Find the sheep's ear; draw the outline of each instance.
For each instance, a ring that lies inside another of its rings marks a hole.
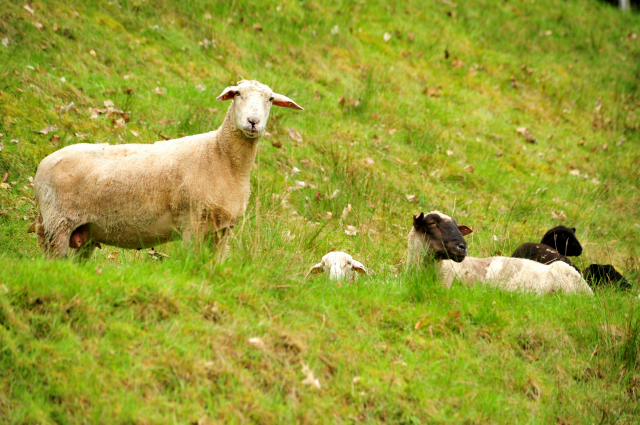
[[[474,231],[468,227],[464,225],[459,225],[458,228],[462,234],[464,236],[465,236],[472,233]]]
[[[424,213],[422,212],[418,215],[414,215],[413,218],[413,225],[416,230],[418,230],[422,227],[424,226]]]
[[[366,269],[363,264],[357,261],[353,260],[352,263],[352,268],[357,272],[360,274],[368,274],[367,270]]]
[[[323,264],[321,263],[317,263],[319,264],[314,265],[305,277],[305,278],[312,274],[318,274],[323,272]]]
[[[226,88],[225,88],[223,92],[215,99],[218,101],[224,101],[231,100],[235,95],[238,90],[238,86],[230,86]]]
[[[299,110],[303,110],[304,109],[292,100],[285,96],[274,92],[273,97],[273,102],[272,100],[273,105],[293,109]]]
[[[574,234],[575,234],[576,230],[576,228],[571,228]]]

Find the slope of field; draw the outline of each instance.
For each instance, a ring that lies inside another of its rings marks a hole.
[[[640,203],[640,16],[591,0],[482,1],[259,1],[41,1],[26,3],[11,0],[0,4],[0,333],[0,416],[5,423],[597,423],[635,423],[640,415],[640,309],[638,303]],[[85,264],[44,260],[29,226],[37,212],[30,180],[43,157],[73,143],[146,143],[214,130],[223,120],[228,105],[214,100],[224,88],[242,79],[256,79],[303,105],[304,111],[273,108],[252,175],[252,194],[246,216],[236,227],[228,260],[218,265],[205,250],[191,250],[178,242],[156,248],[169,258],[105,247]],[[430,272],[407,275],[404,258],[412,214],[439,209],[475,230],[468,238],[471,256],[508,255],[523,241],[538,241],[546,230],[561,223],[576,228],[585,252],[574,261],[581,269],[592,263],[612,263],[634,286],[629,292],[604,287],[594,297],[513,295],[488,288],[442,288]],[[372,275],[351,283],[303,276],[325,253],[335,249],[347,251],[369,268]],[[110,105],[122,113],[102,113]]]

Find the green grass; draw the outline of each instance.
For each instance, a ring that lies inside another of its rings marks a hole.
[[[639,241],[640,233],[640,36],[640,17],[597,1],[340,2],[164,1],[34,2],[4,2],[0,10],[0,78],[0,178],[7,172],[9,188],[0,188],[0,422],[5,423],[577,423],[638,423],[640,383]],[[257,79],[305,107],[305,112],[273,108],[252,177],[252,198],[230,244],[230,255],[222,265],[178,242],[156,248],[170,256],[159,262],[144,252],[103,247],[88,263],[43,260],[34,236],[25,232],[37,211],[29,181],[43,157],[64,146],[78,142],[145,143],[209,131],[219,126],[228,106],[214,101],[221,90],[242,78]],[[408,276],[404,267],[406,239],[414,212],[439,209],[475,230],[468,238],[472,256],[508,255],[522,242],[539,240],[547,229],[561,223],[576,228],[585,251],[575,264],[611,263],[635,286],[629,293],[605,288],[592,297],[509,294],[489,288],[443,288],[429,272]],[[346,250],[370,269],[373,276],[340,286],[324,278],[303,279],[309,268],[331,249]],[[119,129],[104,114],[92,120],[88,108],[101,108],[108,99],[131,118]],[[304,384],[306,365],[319,380],[320,389]],[[515,129],[526,126],[538,142],[531,145]],[[287,133],[292,126],[303,135],[303,142],[294,142]],[[359,229],[355,237],[343,233],[348,224]],[[348,203],[353,209],[346,219],[339,218]],[[57,129],[45,135],[37,132],[50,124]],[[297,179],[309,186],[291,191]],[[294,165],[303,171],[292,178]]]

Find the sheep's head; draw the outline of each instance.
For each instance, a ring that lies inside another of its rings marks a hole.
[[[437,259],[450,259],[457,262],[461,262],[468,255],[467,244],[463,236],[472,233],[471,229],[463,225],[457,225],[456,221],[450,217],[437,211],[433,211],[425,215],[424,212],[413,216],[413,225],[416,236],[420,238],[422,247],[428,255],[432,255]]]
[[[294,109],[302,110],[303,108],[298,105],[292,100],[280,94],[273,92],[269,87],[254,80],[250,81],[242,80],[235,86],[227,87],[215,100],[222,101],[233,100],[231,107],[235,118],[235,125],[247,138],[256,139],[262,136],[265,130],[270,111],[272,105]]]
[[[563,226],[556,226],[545,233],[540,243],[550,246],[564,256],[579,256],[582,252],[582,247],[575,235],[576,229]]]
[[[312,267],[307,275],[325,272],[329,274],[330,279],[338,280],[339,279],[354,279],[357,277],[357,273],[362,274],[367,274],[367,271],[363,264],[355,260],[348,254],[343,252],[335,251],[327,254],[323,257],[321,262]]]

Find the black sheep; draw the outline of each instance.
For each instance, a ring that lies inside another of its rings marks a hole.
[[[579,256],[582,252],[582,248],[579,242],[575,236],[575,228],[570,228],[563,226],[557,226],[546,232],[540,243],[526,243],[522,244],[513,252],[512,257],[529,259],[535,261],[545,264],[550,264],[556,261],[561,261],[573,266],[579,273],[580,271],[566,256]],[[561,252],[565,252],[564,256]]]
[[[591,287],[607,284],[616,284],[621,289],[630,289],[631,285],[626,280],[612,265],[592,264],[583,271],[583,277]]]

